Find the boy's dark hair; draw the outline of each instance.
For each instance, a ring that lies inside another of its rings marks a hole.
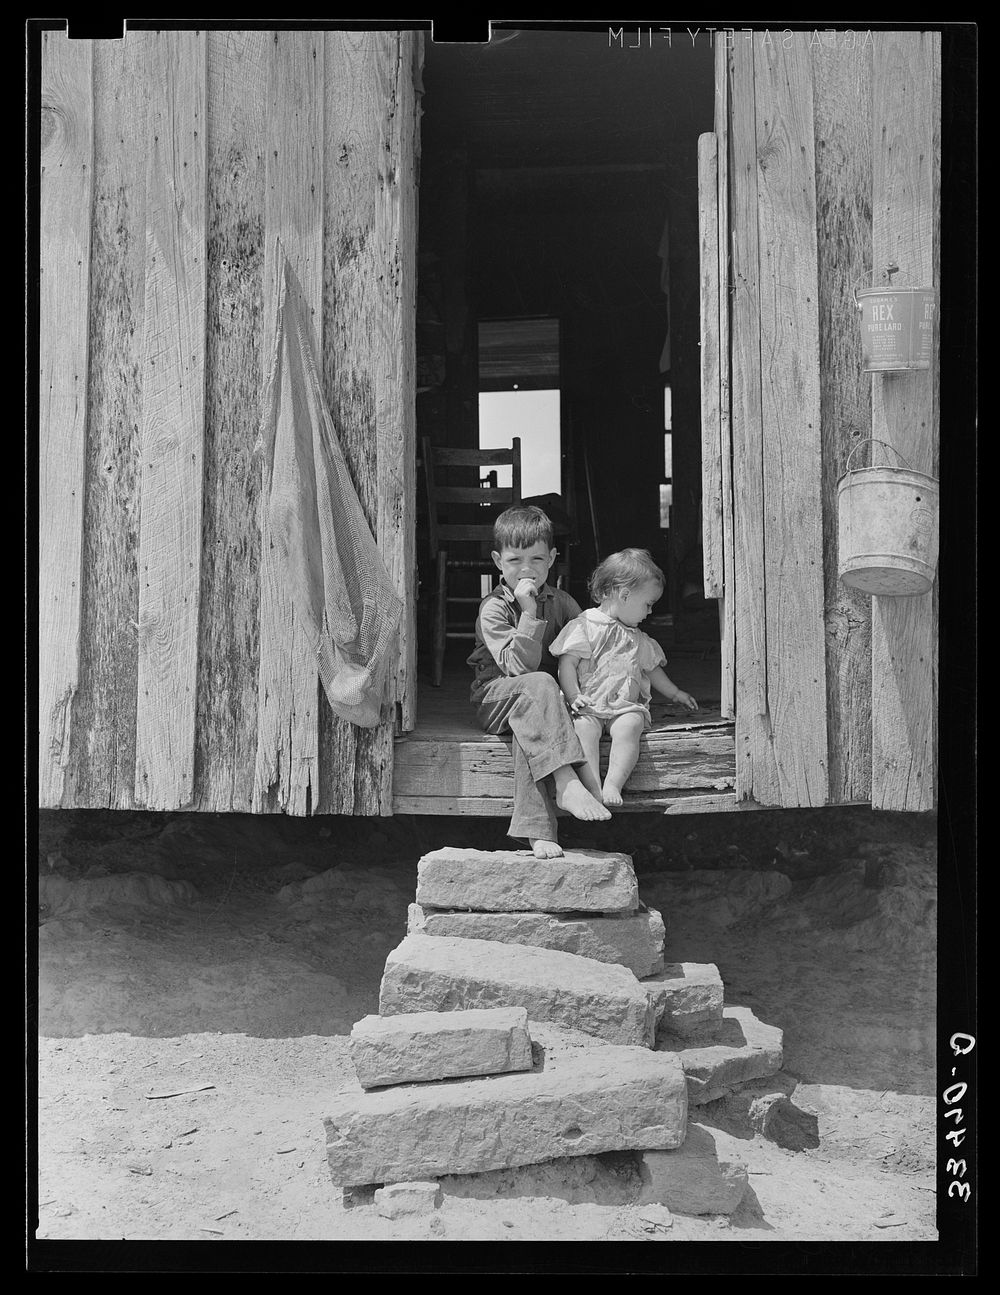
[[[598,604],[616,589],[633,589],[650,580],[658,582],[661,588],[665,588],[666,582],[663,572],[654,562],[648,549],[630,548],[610,555],[599,564],[590,577],[589,587],[594,603]]]
[[[499,515],[494,522],[494,547],[499,553],[505,548],[526,549],[541,541],[550,549],[554,546],[553,526],[551,521],[544,511],[536,506],[514,505]]]

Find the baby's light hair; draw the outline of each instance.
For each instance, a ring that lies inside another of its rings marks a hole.
[[[554,546],[554,539],[552,522],[543,510],[533,505],[514,505],[499,515],[494,522],[494,545],[496,550],[501,552],[505,549],[527,549],[542,541],[549,550]]]
[[[589,588],[594,603],[598,604],[618,589],[633,589],[649,581],[656,581],[663,590],[666,584],[663,572],[654,562],[648,550],[636,548],[628,548],[608,556],[599,564],[590,577]]]

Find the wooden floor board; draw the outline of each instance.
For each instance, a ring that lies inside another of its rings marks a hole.
[[[448,670],[439,689],[421,681],[418,691],[417,728],[396,739],[393,787],[393,813],[509,815],[512,807],[513,775],[509,739],[485,734],[477,727],[469,698],[469,673]],[[735,746],[733,722],[722,719],[717,698],[706,698],[696,715],[664,703],[653,704],[653,728],[643,737],[639,761],[626,792],[625,809],[667,812],[709,812],[738,807],[735,795]],[[606,763],[608,743],[605,739],[602,754]]]

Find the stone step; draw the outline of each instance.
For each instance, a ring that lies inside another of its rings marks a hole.
[[[726,1095],[744,1083],[778,1073],[783,1063],[783,1034],[782,1029],[760,1022],[749,1008],[738,1006],[724,1006],[722,1023],[712,1030],[706,1030],[703,1043],[698,1037],[688,1038],[668,1030],[657,1032],[656,1049],[675,1053],[682,1065],[688,1080],[689,1103],[700,1105]]]
[[[540,912],[469,912],[438,910],[410,904],[407,929],[409,933],[433,936],[451,936],[549,948],[586,957],[596,961],[624,965],[637,977],[653,975],[663,969],[665,929],[660,913],[651,909],[618,916],[562,915]]]
[[[456,937],[409,935],[388,955],[380,988],[379,1015],[386,1016],[417,1012],[441,1012],[482,1007],[523,1006],[532,1020],[555,1021],[618,1044],[653,1047],[656,1016],[654,1003],[645,986],[626,968],[555,950]]]
[[[675,1057],[644,1048],[603,1045],[563,1050],[548,1047],[545,1024],[529,1023],[540,1057],[530,1072],[363,1091],[358,1084],[335,1095],[325,1125],[332,1182],[342,1187],[420,1180],[533,1164],[550,1159],[620,1150],[674,1149],[683,1143],[687,1127],[687,1092],[683,1069]]]
[[[643,1184],[639,1202],[656,1202],[664,1205],[674,1213],[692,1215],[732,1213],[740,1204],[748,1186],[748,1174],[737,1139],[721,1131],[692,1121],[688,1123],[687,1135],[683,1144],[673,1151],[646,1150],[641,1157],[640,1172]]]
[[[416,902],[423,907],[501,912],[635,912],[638,906],[638,885],[629,855],[591,850],[569,850],[560,858],[541,860],[524,851],[487,851],[448,847],[428,854],[419,859]]]
[[[374,1194],[375,1212],[386,1218],[393,1219],[418,1215],[430,1215],[441,1203],[441,1190],[438,1182],[418,1182],[395,1182],[376,1190]]]
[[[350,1056],[362,1088],[527,1070],[532,1066],[531,1040],[527,1029],[527,1013],[523,1006],[448,1012],[422,1012],[392,1016],[368,1016],[354,1024],[350,1038]]]
[[[721,1026],[723,1019],[724,987],[717,967],[713,964],[670,963],[654,976],[642,978],[639,983],[648,994],[654,1009],[658,1033],[664,1032],[687,1037]]]

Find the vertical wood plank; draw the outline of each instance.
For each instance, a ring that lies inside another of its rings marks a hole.
[[[397,322],[399,362],[398,377],[392,388],[397,403],[389,418],[399,422],[402,463],[401,497],[398,503],[398,529],[393,541],[391,573],[404,603],[401,623],[396,694],[399,709],[398,722],[402,731],[410,731],[416,726],[417,658],[416,449],[416,323],[418,208],[417,177],[420,146],[420,99],[417,87],[422,84],[423,36],[421,32],[402,33],[397,77],[398,161],[398,253],[399,277]]]
[[[822,806],[827,800],[827,764],[821,477],[817,244],[811,80],[806,33],[794,36],[789,44],[754,43],[758,181],[759,273],[763,465],[767,704],[782,806]]]
[[[395,683],[387,703],[385,731],[376,739],[381,767],[364,775],[370,789],[364,799],[385,816],[392,812],[392,740],[395,736],[396,702],[402,719],[403,704],[408,698],[410,712],[416,712],[416,647],[412,632],[416,625],[416,257],[416,92],[413,68],[416,35],[411,32],[385,32],[385,132],[387,165],[382,200],[376,209],[376,240],[391,272],[383,277],[381,345],[373,364],[377,446],[376,477],[377,516],[376,541],[395,588],[404,602],[396,650]]]
[[[403,618],[408,627],[413,617],[413,488],[415,359],[411,352],[415,297],[415,177],[413,172],[415,116],[412,39],[395,32],[339,32],[328,36],[326,274],[323,374],[331,410],[362,508],[406,607]],[[372,730],[358,729],[326,713],[322,721],[322,807],[327,813],[390,814],[395,702],[413,689],[413,644],[401,644],[402,672],[397,672],[384,721]]]
[[[735,617],[736,623],[736,728],[738,800],[752,798],[763,804],[780,804],[767,703],[767,659],[765,606],[764,513],[758,205],[758,171],[753,50],[740,41],[733,49],[733,92],[731,117],[732,165],[733,302],[732,313],[732,405]]]
[[[720,409],[719,423],[722,482],[724,588],[719,605],[721,672],[720,703],[722,717],[735,717],[736,602],[735,591],[735,542],[733,513],[730,326],[731,317],[730,186],[729,90],[730,62],[727,40],[721,40],[716,44],[715,75],[715,132],[717,139],[718,194],[719,300],[719,375]]]
[[[94,189],[91,264],[87,482],[84,528],[83,605],[80,690],[75,704],[70,778],[74,788],[64,803],[89,807],[131,808],[134,803],[138,661],[138,562],[140,431],[146,218],[146,32],[132,32],[120,41],[93,41],[95,124]]]
[[[340,145],[336,189],[331,187],[328,214],[335,289],[328,297],[332,347],[341,349],[334,370],[331,407],[365,515],[376,539],[380,541],[379,516],[386,504],[379,496],[380,419],[385,413],[380,369],[388,355],[392,317],[386,309],[386,186],[396,160],[392,155],[391,124],[386,114],[390,95],[394,33],[337,33],[334,40],[333,63],[336,70],[331,146]],[[351,813],[378,814],[388,781],[391,812],[392,727],[385,721],[372,730],[354,729],[354,759]],[[350,770],[341,771],[345,794],[351,779]]]
[[[252,455],[261,419],[264,231],[264,130],[269,36],[265,32],[229,31],[208,33],[208,176],[205,487],[195,776],[197,805],[202,810],[248,812],[252,809],[257,732],[260,578],[260,469]]]
[[[937,33],[879,32],[873,56],[873,263],[876,276],[892,261],[915,287],[934,283],[934,189],[935,87],[940,65],[940,37]],[[931,594],[916,597],[872,598],[872,806],[890,810],[928,810],[934,806],[934,606]],[[936,328],[931,370],[872,374],[872,435],[893,445],[917,471],[933,472],[936,437],[934,389],[939,347]]]
[[[376,125],[364,95],[364,34],[358,33],[349,45],[345,33],[329,33],[326,42],[325,112],[327,125],[324,157],[325,187],[324,234],[324,319],[321,367],[323,386],[344,454],[370,526],[376,509],[371,483],[374,476],[371,457],[376,454],[374,432],[374,397],[369,383],[359,382],[353,387],[349,358],[354,341],[344,319],[359,307],[350,305],[349,272],[341,275],[341,265],[357,256],[358,242],[369,237],[358,232],[366,195],[357,198],[358,213],[350,222],[352,193],[361,183],[356,174],[364,164],[353,156],[358,150],[377,158],[379,143]],[[360,729],[337,716],[321,700],[319,722],[320,781],[319,812],[349,814],[355,813],[355,777]],[[365,213],[370,226],[371,210]]]
[[[323,32],[283,31],[269,34],[265,128],[264,309],[262,352],[264,368],[270,367],[274,348],[277,294],[275,239],[279,239],[309,305],[317,341],[322,334],[324,43]],[[257,746],[253,798],[254,811],[304,815],[315,811],[318,782],[318,673],[304,629],[294,607],[271,542],[266,497],[261,498],[261,576]]]
[[[933,281],[940,294],[941,168],[942,58],[940,36],[934,36],[932,43],[932,197]],[[938,746],[940,621],[939,612],[939,582],[936,577],[932,589],[931,619],[932,623],[932,699],[931,710],[933,730],[932,750],[936,768]],[[932,379],[932,472],[935,477],[940,477],[940,306],[936,312],[934,360],[931,369]],[[933,799],[936,806],[938,797],[936,784],[933,791]]]
[[[706,598],[720,598],[724,589],[723,543],[722,468],[719,373],[719,282],[717,141],[714,132],[700,135],[698,143],[698,191],[701,336],[700,341],[702,497],[703,588]]]
[[[871,598],[841,582],[838,576],[838,484],[853,445],[871,434],[871,377],[862,370],[861,344],[853,288],[871,282],[872,43],[859,41],[859,48],[852,50],[820,43],[809,45],[813,87],[819,265],[820,389],[823,473],[822,490],[829,780],[830,802],[868,802],[871,794]]]
[[[139,640],[135,802],[149,809],[175,809],[190,804],[193,799],[204,422],[206,272],[205,267],[206,38],[202,31],[159,32],[148,43],[147,225],[142,357],[141,487],[139,545]]]
[[[48,32],[42,34],[41,61],[39,451],[39,804],[48,808],[62,804],[66,768],[70,757],[72,709],[78,686],[81,615],[81,567],[85,479],[89,296],[93,154],[93,92],[90,42],[70,42],[64,33]]]

